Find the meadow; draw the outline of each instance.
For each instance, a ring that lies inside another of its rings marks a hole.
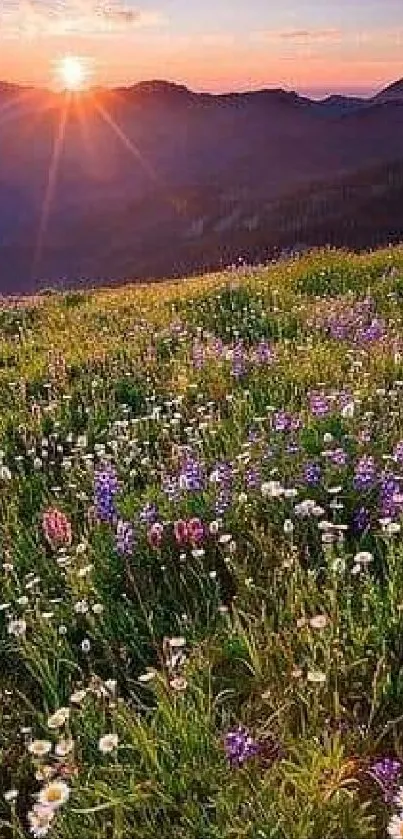
[[[0,836],[5,839],[48,836],[61,839],[394,839],[403,835],[403,247],[357,255],[327,249],[268,266],[239,268],[182,282],[58,294],[50,291],[30,300],[3,301],[0,310],[0,662]]]

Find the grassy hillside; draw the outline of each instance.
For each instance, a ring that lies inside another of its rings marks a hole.
[[[61,839],[377,839],[403,836],[403,549],[400,530],[403,511],[403,247],[357,256],[327,250],[266,268],[240,270],[179,283],[88,293],[51,294],[3,304],[0,313],[0,503],[1,507],[0,684],[0,837],[50,836]]]

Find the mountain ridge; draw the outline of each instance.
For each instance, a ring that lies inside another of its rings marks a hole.
[[[130,276],[144,279],[221,266],[244,254],[256,258],[273,245],[273,231],[278,231],[280,246],[291,247],[304,232],[310,243],[326,244],[326,236],[361,247],[371,243],[374,233],[364,216],[364,204],[376,215],[376,194],[371,194],[369,172],[376,170],[377,189],[389,210],[382,217],[382,237],[403,235],[403,218],[395,193],[401,182],[400,162],[403,158],[403,101],[398,94],[400,82],[394,83],[394,96],[362,98],[334,95],[318,101],[278,87],[224,94],[198,93],[170,81],[153,80],[125,88],[97,89],[69,97],[69,110],[55,162],[55,146],[61,123],[63,94],[0,85],[0,144],[0,292],[31,288],[63,280],[68,284],[105,272],[105,280],[118,280]],[[369,197],[361,202],[348,188],[348,183],[359,181],[362,173]],[[286,226],[282,202],[292,202],[294,195],[299,218]],[[350,233],[341,216],[355,213]],[[323,219],[315,219],[315,202],[319,202]],[[327,222],[334,218],[334,232]]]

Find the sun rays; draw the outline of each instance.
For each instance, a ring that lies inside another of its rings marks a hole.
[[[59,118],[57,122],[40,216],[39,228],[34,248],[33,269],[33,277],[37,275],[40,269],[47,230],[49,224],[60,165],[65,145],[65,134],[70,119],[74,116],[79,123],[84,151],[93,158],[97,156],[97,148],[91,135],[91,127],[90,118],[96,113],[118,139],[123,147],[141,167],[151,182],[159,191],[162,199],[178,213],[183,211],[180,202],[171,195],[159,174],[134,142],[128,136],[109,111],[105,103],[107,98],[117,101],[118,93],[110,91],[105,96],[105,92],[78,87],[83,81],[81,64],[63,65],[63,76],[67,82],[67,75],[70,80],[62,96],[62,104]]]

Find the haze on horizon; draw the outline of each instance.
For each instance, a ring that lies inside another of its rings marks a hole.
[[[218,92],[280,86],[313,96],[336,92],[369,95],[403,74],[403,3],[398,0],[341,0],[336,5],[330,0],[283,0],[269,4],[266,0],[207,0],[197,5],[187,0],[4,0],[0,9],[0,80],[51,87],[54,83],[54,67],[64,54],[76,54],[88,60],[93,84],[110,86],[130,84],[146,79],[162,78],[185,84],[195,90]]]

